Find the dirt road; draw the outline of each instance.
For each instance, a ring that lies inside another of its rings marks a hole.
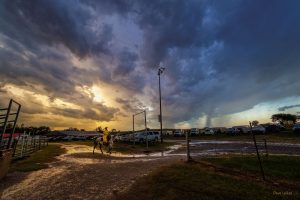
[[[49,168],[29,173],[23,173],[17,172],[9,174],[5,179],[0,182],[0,191],[1,199],[76,199],[113,199],[120,192],[125,190],[138,178],[147,174],[158,167],[164,165],[180,160],[180,158],[168,157],[155,158],[151,157],[145,158],[141,157],[137,158],[127,157],[117,157],[96,153],[94,156],[91,152],[91,147],[80,145],[64,145],[63,147],[67,149],[67,153],[58,157],[58,161],[51,163]]]

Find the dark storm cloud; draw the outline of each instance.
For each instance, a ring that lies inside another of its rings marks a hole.
[[[97,109],[85,108],[87,109],[82,110],[78,109],[64,108],[56,108],[52,110],[51,111],[52,114],[61,115],[67,117],[69,117],[79,119],[89,119],[99,121],[110,121],[114,118],[114,114],[119,110],[117,109],[108,109],[104,107],[101,108],[97,107]]]
[[[146,107],[142,102],[135,98],[127,99],[117,98],[115,99],[117,103],[121,104],[122,108],[123,109],[128,113],[133,114],[138,112],[141,111],[141,110],[146,108]]]
[[[135,63],[137,61],[138,57],[135,53],[131,52],[130,51],[125,49],[126,50],[122,51],[119,57],[119,65],[118,63],[116,70],[115,68],[114,74],[118,76],[122,76],[127,75],[134,70],[136,66]]]
[[[226,2],[212,1],[208,2],[202,1],[139,1],[140,8],[144,8],[143,12],[138,13],[138,23],[144,32],[145,39],[142,57],[146,67],[153,68],[160,62],[164,63],[167,68],[165,74],[173,84],[164,87],[165,95],[171,101],[164,101],[168,113],[174,113],[172,122],[188,120],[205,112],[209,116],[214,116],[238,112],[248,109],[259,103],[294,95],[300,95],[298,88],[299,82],[298,78],[300,59],[298,55],[300,48],[300,24],[299,1],[273,1],[272,3],[260,1],[236,1]],[[176,109],[181,111],[176,113]]]
[[[280,107],[279,106],[278,111],[284,111],[288,109],[300,107],[300,104],[296,105],[293,105]]]
[[[138,58],[137,53],[125,48],[118,53],[112,51],[111,43],[114,38],[113,30],[111,25],[101,20],[106,15],[112,14],[112,12],[123,13],[128,7],[127,3],[123,5],[118,1],[113,2],[107,1],[93,3],[93,1],[82,2],[78,0],[74,1],[69,0],[63,1],[56,0],[52,1],[47,0],[35,1],[30,0],[26,1],[3,1],[0,5],[0,38],[9,49],[5,48],[1,52],[3,60],[2,67],[14,65],[11,69],[11,74],[18,72],[26,73],[30,76],[37,76],[37,82],[46,81],[48,90],[56,91],[62,88],[66,88],[64,92],[71,91],[75,81],[71,79],[75,73],[82,73],[81,71],[66,65],[69,65],[67,56],[59,54],[65,54],[60,47],[61,44],[68,49],[79,58],[84,59],[88,57],[96,58],[100,60],[106,59],[105,66],[96,62],[97,71],[91,72],[92,76],[100,77],[110,84],[122,85],[136,91],[140,92],[145,84],[139,75],[132,74],[135,67],[135,63]],[[53,82],[44,77],[41,77],[44,70],[48,71],[55,79]],[[57,87],[58,80],[65,79],[66,87]],[[45,63],[41,63],[40,59],[45,59],[55,61],[45,66]],[[129,80],[123,77],[127,75],[129,79],[138,80],[138,85]],[[60,48],[58,52],[47,50],[49,47],[56,48]],[[29,60],[24,60],[23,56],[29,53]],[[115,70],[110,69],[113,64],[117,64]],[[20,65],[27,65],[20,71]],[[11,63],[12,58],[16,60],[16,63]],[[90,76],[89,72],[84,74]],[[20,81],[18,79],[13,81]]]
[[[41,105],[37,106],[33,103],[29,101],[22,101],[24,107],[23,112],[30,114],[45,113],[54,113],[76,118],[80,116],[95,120],[109,121],[117,113],[118,109],[95,104],[92,100],[76,91],[76,86],[91,86],[100,78],[96,77],[101,73],[101,69],[90,70],[78,68],[70,62],[70,54],[65,50],[68,49],[79,58],[84,59],[88,57],[105,55],[114,58],[110,51],[110,43],[113,38],[112,28],[109,24],[103,23],[97,24],[97,29],[93,30],[92,24],[94,19],[93,8],[79,3],[79,1],[56,1],[42,0],[37,2],[29,0],[30,1],[3,1],[0,5],[0,40],[3,46],[0,49],[1,92],[3,90],[3,86],[8,83],[16,85],[39,94],[47,95],[52,102],[57,98],[86,107],[91,107],[91,109],[82,111],[78,110],[66,109],[64,113],[62,108],[54,111],[48,108],[46,109]],[[134,57],[133,53],[129,53],[125,50],[119,55],[127,70],[131,61],[126,62],[126,55],[129,60]],[[99,111],[100,113],[93,111],[93,109]]]
[[[51,1],[47,0],[35,1],[30,0],[26,1],[14,1],[4,0],[0,6],[0,18],[1,32],[20,43],[31,50],[39,51],[41,44],[50,45],[54,45],[63,44],[79,57],[84,57],[92,53],[107,52],[109,43],[112,38],[111,28],[106,24],[102,25],[102,29],[98,30],[97,35],[93,34],[89,29],[89,19],[92,17],[90,8],[84,7],[76,1],[72,1],[68,0],[64,1]]]
[[[0,49],[0,61],[1,81],[15,84],[24,87],[34,87],[35,83],[43,86],[34,90],[49,94],[50,98],[61,97],[72,102],[87,105],[92,102],[79,94],[74,95],[76,86],[92,85],[96,81],[101,81],[141,94],[147,86],[152,90],[145,95],[151,102],[157,102],[157,81],[156,72],[157,66],[161,63],[167,68],[162,77],[162,83],[164,114],[169,123],[185,121],[207,115],[209,124],[213,117],[244,111],[262,102],[300,95],[299,87],[300,41],[300,1],[239,1],[199,1],[195,0],[185,1],[178,0],[162,1],[155,0],[125,1],[113,0],[61,1],[40,0],[42,1],[3,1],[0,5],[0,38],[5,47]],[[132,20],[141,31],[143,40],[136,50],[124,48],[116,40],[113,27],[105,19],[116,15],[125,20]],[[91,58],[97,65],[96,69],[79,69],[70,62],[70,57],[65,48],[82,59]],[[116,101],[123,106],[123,109],[133,111],[136,104],[122,97]],[[87,110],[85,116],[93,115],[92,110]],[[153,103],[152,107],[158,112],[157,103]],[[69,116],[74,110],[68,110],[65,114]],[[119,112],[112,109],[113,113]]]

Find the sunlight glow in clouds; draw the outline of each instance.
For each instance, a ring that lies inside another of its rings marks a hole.
[[[102,103],[104,101],[102,97],[102,93],[100,88],[94,85],[91,89],[91,93],[92,91],[94,98],[93,96],[93,101],[100,103]]]
[[[22,1],[2,0],[0,6],[0,105],[5,106],[11,97],[23,104],[20,123],[31,125],[46,125],[56,128],[72,127],[94,129],[100,125],[125,130],[132,129],[131,115],[147,107],[149,127],[158,128],[157,116],[159,112],[157,67],[161,63],[166,69],[162,76],[162,103],[164,127],[184,127],[229,126],[241,124],[247,124],[249,120],[270,121],[270,116],[278,112],[278,107],[287,107],[285,111],[294,114],[299,112],[299,107],[292,106],[300,104],[300,66],[300,36],[300,1],[294,0],[287,1],[275,0],[271,2],[255,0],[249,1],[239,0],[227,2],[220,1],[176,0],[171,1],[147,0],[130,1],[98,0],[76,1],[68,0],[34,1],[30,0]]]

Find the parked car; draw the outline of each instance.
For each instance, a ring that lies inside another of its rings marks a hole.
[[[129,142],[131,138],[130,135],[131,134],[124,134],[120,136],[120,140],[123,142]]]
[[[155,132],[151,132],[153,133],[154,141],[157,142],[161,139],[160,133],[157,131],[153,131]]]
[[[91,136],[87,136],[86,139],[87,140],[93,140],[97,138],[98,137],[100,136],[96,136],[90,135]]]
[[[231,127],[234,128],[238,130],[239,130],[240,135],[241,134],[248,133],[250,132],[250,127],[246,125],[242,125],[244,126],[235,126]]]
[[[86,140],[87,137],[83,135],[77,135],[79,136],[74,136],[73,140]]]
[[[62,138],[66,137],[64,136],[55,136],[51,137],[48,137],[48,141],[57,141],[62,140]]]
[[[254,133],[265,133],[266,131],[266,129],[261,125],[256,126],[252,127],[253,134]]]
[[[174,133],[175,138],[176,137],[180,136],[184,136],[184,133],[182,129],[176,129]]]
[[[215,134],[221,134],[226,133],[226,130],[228,130],[224,127],[213,127],[215,128],[211,128],[213,129]]]
[[[215,134],[214,130],[210,128],[206,128],[204,131],[204,134],[209,135],[214,135]]]
[[[275,124],[267,124],[269,125],[265,125],[264,128],[266,129],[266,133],[273,133],[280,132],[282,129],[283,128]]]
[[[295,124],[293,128],[293,132],[296,133],[300,133],[300,122],[299,124]]]
[[[163,131],[162,134],[166,136],[172,135],[173,133],[173,132],[169,130],[167,131]]]
[[[116,135],[114,138],[115,143],[116,142],[121,141],[121,136],[120,135]]]
[[[198,128],[191,128],[190,131],[190,135],[193,136],[199,135],[200,132]]]
[[[144,143],[142,142],[146,141],[147,137],[146,139],[146,133],[144,132],[136,132],[138,133],[134,133],[134,137],[131,139],[134,139],[135,142]]]
[[[61,139],[65,141],[70,141],[74,139],[74,136],[68,135],[62,138]]]
[[[240,132],[241,131],[236,128],[227,128],[226,133],[226,134],[231,135],[236,135],[240,133]]]
[[[144,132],[135,133],[134,136],[134,141],[137,142],[143,143],[147,141],[148,139],[148,142],[158,142],[160,139],[160,135],[158,131],[148,131],[147,134]]]

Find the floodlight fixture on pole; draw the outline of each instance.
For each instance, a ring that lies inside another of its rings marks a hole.
[[[159,67],[158,72],[159,77],[163,72],[165,69],[164,67]]]
[[[161,143],[163,143],[163,139],[162,128],[162,115],[161,100],[161,89],[160,76],[163,72],[165,69],[164,67],[159,67],[158,69],[159,85],[159,96],[160,112],[159,118],[160,126],[160,131]]]

